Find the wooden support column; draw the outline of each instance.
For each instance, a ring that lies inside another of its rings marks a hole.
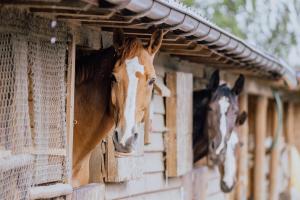
[[[267,111],[268,101],[267,97],[260,96],[257,98],[256,111],[256,116],[255,121],[256,125],[255,130],[255,154],[254,175],[254,199],[257,200],[265,200],[265,189],[264,191],[265,183],[265,158],[266,160],[265,151],[265,147],[264,143],[266,135],[267,127],[267,122],[266,124],[267,116]]]
[[[249,129],[248,120],[239,128],[240,142],[242,143],[242,147],[239,149],[238,170],[238,180],[236,194],[236,199],[239,200],[245,200],[247,199],[248,179],[248,139]],[[245,111],[248,113],[248,94],[244,94],[240,96],[240,111]]]
[[[74,115],[74,107],[75,85],[75,63],[76,49],[75,36],[73,35],[72,34],[70,42],[68,46],[68,61],[67,82],[67,91],[66,112],[66,117],[67,145],[67,151],[68,163],[67,164],[69,168],[66,182],[72,185],[72,166],[73,144],[73,137]],[[67,199],[71,199],[71,195],[67,195]]]
[[[292,102],[288,102],[286,115],[285,120],[286,118],[285,124],[286,122],[286,131],[285,129],[286,135],[286,139],[288,146],[289,168],[291,168],[292,161],[291,158],[291,148],[295,143],[294,144],[295,139],[294,130],[294,121],[295,123],[294,116],[294,105]],[[289,194],[291,191],[291,187],[292,187],[291,183],[291,179],[289,179],[288,188]],[[288,171],[291,172],[291,170]]]
[[[294,104],[291,102],[289,102],[287,107],[286,118],[286,130],[287,142],[289,145],[293,145],[294,143],[295,138],[294,133]]]
[[[273,143],[275,142],[272,149],[271,150],[271,156],[270,175],[270,187],[269,200],[278,200],[279,198],[279,192],[278,188],[279,184],[278,179],[279,166],[280,162],[279,163],[280,153],[280,148],[279,150],[280,145],[281,135],[278,135],[277,137],[277,133],[282,133],[282,126],[280,131],[277,129],[281,127],[280,126],[278,123],[278,117],[279,117],[278,113],[276,109],[276,105],[274,103],[273,116],[272,129],[272,133]]]

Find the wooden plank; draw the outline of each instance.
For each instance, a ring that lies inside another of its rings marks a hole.
[[[214,178],[216,179],[212,179],[208,180],[207,193],[206,191],[207,195],[208,196],[218,193],[221,193],[220,184],[220,178]]]
[[[172,177],[182,175],[186,173],[192,169],[192,103],[192,99],[193,81],[192,74],[183,73],[179,72],[169,73],[168,72],[166,82],[171,92],[171,96],[166,99],[166,125],[169,129],[165,136],[166,146],[166,156],[167,176]]]
[[[183,200],[182,195],[183,197],[184,190],[183,192],[182,188],[175,188],[175,189],[159,191],[156,191],[152,193],[147,194],[143,194],[132,197],[129,197],[123,198],[120,200],[152,200],[156,199],[169,200]]]
[[[293,145],[295,140],[294,129],[295,120],[294,119],[294,103],[290,102],[288,102],[286,116],[286,130],[287,142],[289,145]]]
[[[294,117],[294,103],[290,102],[287,103],[286,119],[285,124],[286,124],[286,128],[285,133],[286,131],[286,137],[287,143],[289,150],[288,152],[289,172],[291,172],[292,161],[291,148],[295,143],[294,126],[295,122]],[[290,193],[293,186],[291,185],[293,184],[291,180],[292,180],[290,177],[288,184],[288,186],[287,191]]]
[[[153,115],[152,124],[152,132],[159,132],[159,133],[167,131],[167,129],[165,125],[165,116],[160,114],[155,114]]]
[[[155,93],[152,102],[153,100],[153,112],[156,114],[165,114],[165,108],[164,101],[163,97],[160,96],[156,94]]]
[[[209,175],[209,171],[208,167],[203,167],[199,168],[193,169],[193,179],[194,177],[193,184],[193,199],[198,200],[206,200],[207,194],[208,181]]]
[[[239,128],[240,136],[240,141],[242,145],[239,149],[238,166],[238,178],[236,188],[236,199],[239,200],[245,200],[247,199],[248,179],[248,135],[249,133],[248,120]],[[241,111],[245,111],[248,113],[248,94],[244,94],[240,96],[240,109]]]
[[[177,157],[178,155],[177,164],[177,176],[185,174],[193,168],[193,154],[192,145],[193,115],[192,117],[193,109],[193,75],[189,73],[177,73],[177,93],[176,91],[177,97],[177,126]]]
[[[66,178],[67,178],[66,182],[72,185],[72,167],[73,145],[73,139],[74,117],[74,107],[75,85],[75,68],[76,48],[75,37],[74,32],[71,38],[70,42],[68,45],[68,63],[67,84],[67,90],[66,111],[66,117],[67,145],[67,155],[69,163],[69,168],[71,171],[67,174]],[[70,198],[70,196],[67,197]]]
[[[92,183],[94,184],[90,184],[83,186],[74,189],[72,197],[72,200],[104,200],[105,189],[105,185],[104,184],[100,184]]]
[[[207,197],[206,200],[226,200],[225,194],[221,192],[218,192],[220,193],[213,194]]]
[[[107,180],[109,182],[122,182],[137,179],[141,178],[143,176],[144,168],[144,160],[143,156],[127,156],[125,157],[116,157],[115,169],[116,171],[114,175],[109,177]],[[108,171],[111,169],[107,168],[107,172]]]
[[[98,144],[92,152],[91,155],[89,162],[89,182],[92,183],[99,183],[103,182],[107,174],[106,172],[105,161],[105,156],[104,156],[106,152],[105,142],[102,142]]]
[[[300,104],[298,103],[296,104],[295,105],[295,114],[294,112],[295,116],[294,115],[295,119],[295,123],[296,122],[294,125],[295,139],[295,143],[298,150],[300,153],[300,123],[296,123],[298,122],[300,122]]]
[[[106,188],[105,199],[109,200],[112,199],[117,199],[124,198],[144,193],[151,193],[156,191],[167,190],[169,189],[181,187],[182,183],[182,182],[180,178],[173,178],[165,179],[165,177],[164,173],[158,172],[160,173],[155,173],[145,174],[143,178],[135,180],[132,180],[124,183],[114,184],[106,184]]]
[[[143,170],[144,173],[162,172],[163,172],[165,168],[164,165],[164,161],[163,154],[159,152],[160,153],[146,153],[144,156],[143,162],[142,165],[144,169]]]
[[[144,149],[144,134],[143,130],[144,128],[141,123],[138,127],[138,132],[139,134],[137,144],[138,144],[133,155],[122,156],[115,151],[115,149],[112,138],[112,134],[111,132],[101,144],[97,145],[93,152],[89,163],[90,175],[89,180],[96,182],[102,182],[103,178],[104,178],[106,182],[121,182],[139,178],[143,177],[143,163],[144,157],[143,159]]]
[[[257,98],[255,125],[256,123],[255,132],[255,155],[254,176],[254,199],[257,200],[262,200],[266,199],[265,196],[265,185],[266,187],[265,180],[265,158],[266,160],[265,151],[265,147],[264,143],[266,134],[266,127],[267,111],[268,101],[267,97],[263,97],[261,96]]]
[[[149,137],[150,143],[150,144],[145,145],[144,150],[146,152],[162,152],[164,151],[164,147],[163,134],[161,133],[152,133],[152,135],[151,133]]]
[[[166,165],[167,175],[170,176],[176,176],[177,174],[177,136],[176,138],[177,130],[176,118],[177,110],[177,103],[176,96],[177,80],[176,73],[168,73],[166,79],[166,83],[171,92],[171,96],[167,98],[166,99],[166,126],[167,126],[169,130],[167,134],[165,135],[166,147]]]
[[[183,194],[183,198],[181,199],[187,200],[191,200],[195,199],[193,197],[194,181],[194,174],[192,169],[191,171],[186,174],[183,176],[182,177],[182,185],[184,193]]]
[[[111,134],[105,138],[107,143],[106,142],[105,156],[105,160],[106,166],[105,166],[107,170],[106,171],[107,173],[105,179],[107,181],[114,180],[114,178],[117,173],[115,153],[115,149],[112,138]]]
[[[273,124],[272,132],[273,142],[277,139],[277,141],[275,145],[271,150],[271,155],[270,174],[270,179],[269,183],[270,185],[269,200],[279,200],[279,187],[280,183],[279,180],[279,176],[280,156],[280,152],[279,135],[276,139],[277,136],[276,135],[279,127],[278,120],[278,112],[276,111],[275,104],[273,109],[273,113],[272,126]],[[281,132],[282,134],[282,130],[278,130]]]
[[[49,199],[62,196],[71,195],[72,195],[72,186],[68,184],[56,183],[58,184],[54,184],[43,186],[39,186],[31,187],[29,191],[29,198],[30,200],[39,199]]]

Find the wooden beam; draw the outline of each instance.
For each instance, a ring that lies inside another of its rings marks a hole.
[[[67,155],[69,163],[70,172],[68,174],[66,182],[71,185],[72,185],[72,167],[73,145],[73,138],[74,116],[74,107],[75,85],[75,66],[76,48],[76,44],[75,37],[74,33],[71,37],[71,38],[70,42],[68,46],[68,62],[67,83],[67,91],[66,112],[66,122],[67,128],[66,126],[67,134]],[[71,195],[70,195],[66,198],[71,199]]]
[[[285,129],[286,135],[286,139],[289,151],[288,150],[289,173],[291,172],[292,162],[291,148],[294,144],[295,146],[294,124],[295,123],[294,116],[294,103],[290,102],[287,103],[286,119],[285,124],[286,122],[286,131]],[[287,190],[289,194],[291,193],[292,185],[291,177],[290,175],[292,174],[289,174],[288,188]]]
[[[295,131],[295,143],[298,151],[300,152],[300,123],[295,123],[294,129]],[[298,104],[295,104],[295,120],[296,122],[300,122],[300,103],[296,103]],[[300,97],[299,98],[300,100]]]
[[[277,141],[271,150],[271,156],[270,175],[270,181],[269,179],[270,187],[269,200],[279,200],[279,182],[278,177],[280,161],[280,157],[279,140],[280,135],[277,136],[277,131],[281,132],[282,134],[282,130],[278,130],[279,126],[278,121],[278,113],[276,109],[276,105],[274,103],[273,113],[272,126],[273,124],[272,133],[273,142]]]
[[[294,121],[295,123],[294,116],[294,103],[290,102],[288,102],[286,116],[286,129],[287,143],[290,145],[294,145],[295,138],[294,131]]]
[[[247,199],[248,179],[248,135],[249,133],[248,120],[239,128],[240,136],[240,141],[242,145],[239,150],[238,169],[238,180],[236,192],[236,200],[245,200]],[[244,94],[240,96],[240,109],[241,111],[245,111],[248,113],[248,94]]]
[[[265,192],[264,187],[266,186],[265,181],[265,162],[266,158],[265,153],[265,145],[264,145],[266,134],[267,129],[266,125],[267,115],[268,100],[267,97],[259,96],[257,99],[256,106],[256,110],[255,125],[256,123],[255,132],[255,155],[254,176],[254,199],[257,200],[265,200]]]

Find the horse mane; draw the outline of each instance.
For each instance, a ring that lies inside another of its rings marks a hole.
[[[141,40],[136,37],[130,37],[125,40],[123,45],[118,50],[118,61],[116,62],[123,63],[124,63],[126,59],[131,58],[132,58],[135,56],[139,56],[140,53],[143,48],[144,50],[144,47],[141,41]]]
[[[76,66],[75,81],[76,85],[78,85],[84,82],[92,79],[96,76],[100,76],[105,77],[110,76],[112,70],[115,63],[115,56],[114,58],[115,51],[113,47],[109,47],[109,48],[98,50],[92,50],[84,51],[78,50],[77,53],[79,55],[76,60]]]
[[[126,59],[131,58],[135,56],[139,56],[140,51],[144,48],[142,42],[138,38],[134,37],[130,37],[125,39],[124,43],[121,48],[118,49],[118,55],[115,55],[115,48],[112,46],[106,49],[97,50],[81,51],[80,50],[76,53],[80,56],[78,56],[76,62],[76,75],[75,80],[76,86],[84,82],[92,79],[96,76],[104,78],[110,78],[114,67],[116,62],[124,63]],[[122,66],[121,64],[117,66]]]

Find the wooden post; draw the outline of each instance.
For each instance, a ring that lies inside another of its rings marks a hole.
[[[245,200],[247,199],[248,179],[248,133],[249,135],[248,119],[239,129],[240,139],[241,144],[242,142],[242,146],[240,149],[238,163],[238,180],[236,194],[236,199],[239,200]],[[244,94],[240,96],[240,110],[248,112],[248,94]]]
[[[67,93],[66,110],[67,114],[66,118],[67,144],[67,153],[68,161],[67,166],[68,164],[69,169],[66,182],[72,185],[72,166],[73,144],[73,137],[74,115],[74,107],[75,85],[75,63],[76,49],[75,36],[74,33],[71,37],[71,40],[68,46],[68,61],[67,82]],[[67,198],[71,200],[71,195],[68,195]]]
[[[287,107],[286,118],[286,129],[287,141],[289,145],[293,145],[294,143],[295,138],[294,135],[294,104],[290,102],[289,102]]]
[[[171,73],[167,73],[166,80],[167,86],[171,92],[171,96],[166,99],[166,125],[169,130],[165,135],[166,147],[166,171],[168,177],[175,177],[180,176],[188,172],[192,169],[193,162],[192,139],[192,118],[193,92],[192,94],[193,86],[193,79],[192,74],[179,72],[175,72]]]
[[[268,101],[267,97],[259,96],[257,100],[256,109],[256,116],[255,121],[256,125],[255,130],[255,155],[254,176],[254,199],[257,200],[265,200],[265,189],[264,191],[265,183],[265,158],[266,160],[265,151],[265,145],[264,145],[266,134],[267,128],[266,124],[267,116],[267,111]]]
[[[286,131],[286,137],[289,152],[288,150],[289,169],[289,172],[291,172],[291,161],[292,163],[291,158],[291,148],[294,144],[295,137],[294,136],[294,104],[290,102],[288,102],[286,115],[286,119],[285,124],[286,122],[286,128],[285,133]],[[288,184],[288,191],[290,194],[291,190],[291,186],[292,188],[291,181],[291,175]]]
[[[280,135],[276,136],[278,130],[282,134],[282,130],[279,130],[277,129],[279,128],[278,119],[278,113],[276,110],[276,105],[274,105],[273,114],[273,124],[272,122],[273,127],[272,130],[273,142],[276,142],[271,150],[271,156],[270,175],[270,187],[269,200],[278,200],[279,198],[279,192],[278,187],[279,185],[278,180],[279,164],[280,152],[279,145]]]
[[[300,122],[299,124],[300,120],[300,103],[294,104],[295,108],[294,109],[294,122],[295,120],[294,128],[295,144],[297,148],[298,151],[300,151]]]

